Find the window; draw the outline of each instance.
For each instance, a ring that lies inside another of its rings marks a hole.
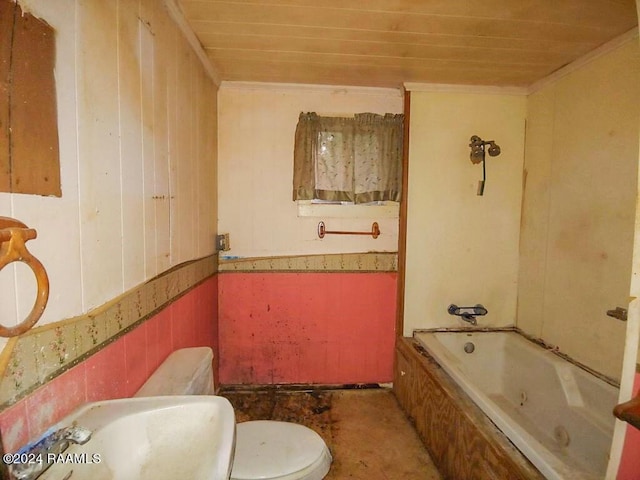
[[[403,114],[380,115],[371,113],[356,114],[354,118],[340,117],[322,117],[314,113],[300,113],[295,137],[293,200],[313,200],[359,204],[388,201],[399,202],[401,194],[403,135]]]

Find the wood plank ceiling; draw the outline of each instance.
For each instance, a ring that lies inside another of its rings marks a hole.
[[[396,87],[408,82],[510,86],[527,86],[638,25],[635,0],[276,0],[179,0],[179,4],[188,22],[223,80]]]

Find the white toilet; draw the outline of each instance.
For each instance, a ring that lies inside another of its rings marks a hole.
[[[234,461],[230,479],[235,480],[322,480],[330,469],[332,457],[325,443],[317,433],[307,427],[289,422],[267,421],[250,421],[238,424],[236,428],[236,444]],[[209,347],[195,347],[174,351],[158,368],[135,395],[139,397],[170,395],[214,395],[214,383],[212,366],[213,352]]]

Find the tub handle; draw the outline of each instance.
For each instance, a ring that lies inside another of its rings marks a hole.
[[[28,316],[20,323],[12,328],[0,324],[0,337],[11,337],[20,335],[34,326],[40,318],[47,304],[49,293],[49,282],[46,270],[40,261],[30,253],[26,247],[26,242],[37,237],[37,233],[35,229],[28,228],[23,222],[7,217],[0,217],[0,271],[7,265],[16,261],[20,261],[27,264],[34,273],[37,283],[37,293],[34,305]]]

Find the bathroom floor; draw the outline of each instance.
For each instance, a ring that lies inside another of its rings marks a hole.
[[[235,408],[237,423],[249,420],[275,420],[296,422],[308,426],[321,435],[329,447],[334,458],[331,469],[325,480],[351,479],[372,480],[437,480],[441,478],[414,429],[404,415],[391,391],[387,389],[362,389],[295,391],[276,390],[226,391],[219,394],[227,398]]]

